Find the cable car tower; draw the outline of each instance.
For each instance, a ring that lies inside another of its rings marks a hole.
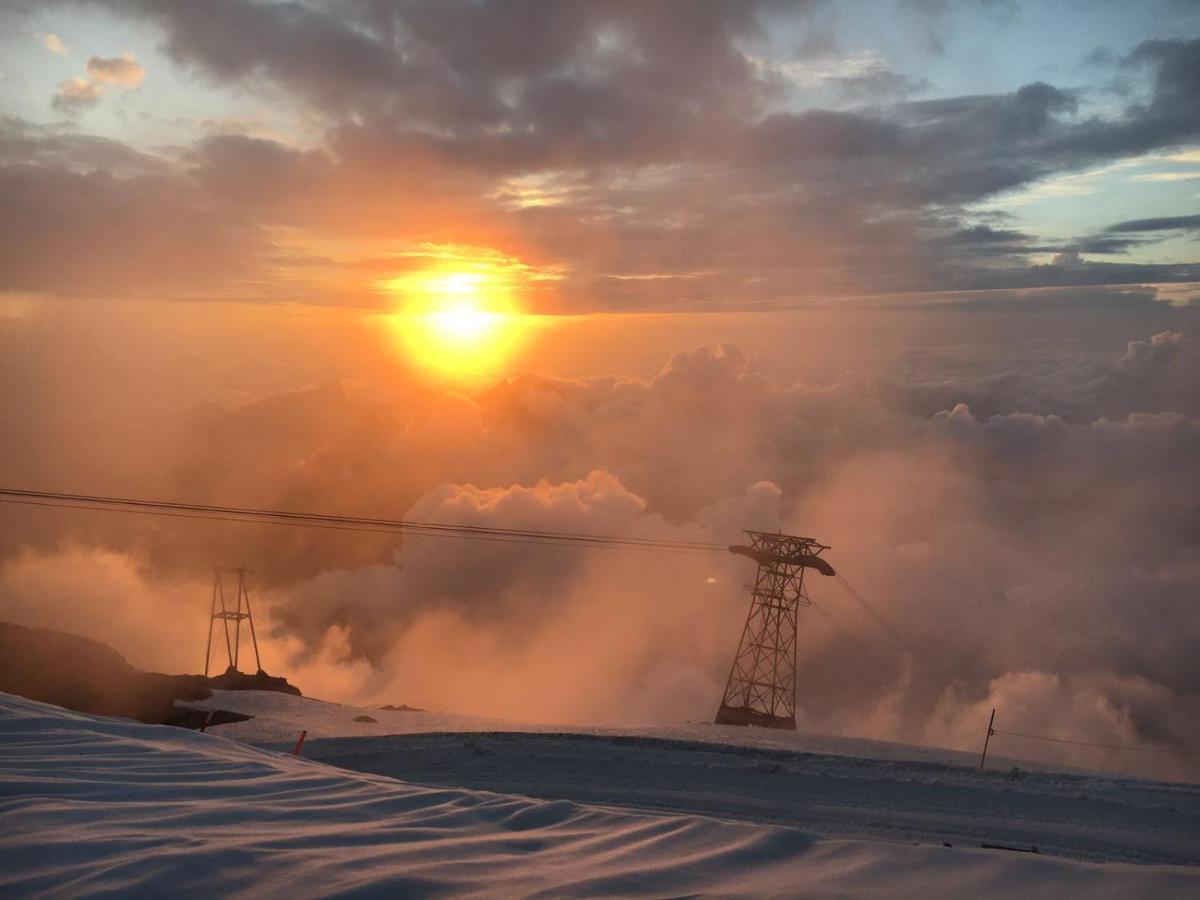
[[[218,620],[222,621],[228,658],[228,671],[238,672],[241,626],[244,619],[248,622],[255,655],[257,671],[262,672],[261,664],[245,576],[252,573],[244,567],[214,567],[214,579],[204,675],[208,678],[212,649],[214,625]],[[228,574],[236,576],[236,602],[232,609],[226,600],[224,576]],[[233,622],[232,637],[230,626]]]
[[[750,607],[715,723],[795,730],[797,608],[812,605],[804,586],[805,570],[812,568],[826,576],[836,575],[833,567],[818,554],[829,548],[809,538],[773,533],[748,531],[750,546],[729,546],[729,552],[750,558],[758,564],[752,590]]]

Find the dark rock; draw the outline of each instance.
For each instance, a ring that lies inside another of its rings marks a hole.
[[[179,717],[175,702],[209,699],[214,688],[226,690],[272,690],[300,696],[300,690],[280,677],[273,677],[262,671],[250,676],[233,670],[211,679],[200,675],[171,675],[143,672],[130,665],[117,651],[101,642],[59,631],[0,622],[0,690],[84,713],[125,717],[151,724],[170,724]]]
[[[184,707],[176,706],[169,720],[165,724],[196,730],[206,725],[209,727],[252,719],[254,717],[246,715],[223,710],[211,710],[193,707]]]
[[[97,641],[58,631],[0,623],[0,690],[86,713],[134,718],[147,723],[163,723],[173,714],[175,700],[201,700],[212,695],[203,676],[173,676],[141,672],[133,667],[115,650]]]
[[[377,723],[378,720],[368,715],[360,715],[355,717],[354,717],[353,721],[363,723]]]
[[[295,686],[290,684],[284,676],[271,676],[260,668],[254,675],[242,673],[230,667],[221,675],[209,678],[208,683],[214,689],[238,691],[239,690],[257,690],[274,691],[302,697],[301,691]]]
[[[404,704],[398,705],[387,704],[378,708],[383,711],[395,711],[418,712],[424,712],[424,709],[412,707]]]

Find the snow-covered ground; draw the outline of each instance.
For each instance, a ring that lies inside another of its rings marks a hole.
[[[82,715],[0,693],[0,894],[241,895],[302,897],[334,894],[603,895],[676,895],[681,894],[924,897],[1194,897],[1200,889],[1200,868],[1163,865],[1099,864],[1023,853],[878,841],[817,839],[796,828],[732,822],[703,816],[653,815],[457,788],[431,788],[345,770],[207,734]]]
[[[978,896],[1195,896],[1200,894],[1200,867],[1193,865],[1106,863],[922,841],[829,839],[826,831],[729,820],[739,792],[757,778],[774,794],[796,792],[796,809],[809,805],[820,825],[824,807],[844,789],[857,799],[843,807],[848,821],[877,809],[928,801],[923,828],[932,834],[938,821],[988,821],[992,801],[1008,807],[1010,822],[1044,823],[1051,807],[1067,804],[1060,828],[1104,859],[1118,847],[1140,846],[1141,857],[1195,860],[1199,795],[1188,786],[1097,779],[1087,783],[995,779],[970,786],[966,771],[941,763],[843,757],[733,746],[715,750],[660,739],[552,734],[417,734],[407,737],[317,739],[306,751],[393,761],[405,755],[465,785],[484,779],[489,759],[515,771],[505,777],[544,794],[573,772],[574,790],[614,784],[610,775],[649,766],[624,804],[669,809],[694,804],[698,786],[705,784],[714,804],[708,815],[662,814],[456,787],[423,786],[296,757],[209,734],[84,715],[0,693],[0,894],[237,894],[307,896],[335,894],[618,895],[722,894],[727,895]],[[273,707],[277,727],[293,725],[283,705],[315,725],[321,715],[341,716],[334,704],[245,695],[246,706]],[[1084,789],[1094,805],[1066,795]],[[228,734],[253,722],[218,727]]]
[[[862,757],[871,759],[937,763],[969,767],[979,764],[976,753],[869,740],[754,728],[715,725],[705,722],[659,727],[606,727],[523,722],[423,711],[393,711],[359,707],[275,693],[254,691],[215,691],[211,700],[182,704],[199,708],[215,708],[252,716],[252,720],[216,726],[211,731],[249,743],[280,746],[294,742],[301,729],[306,731],[309,739],[361,737],[447,732],[490,732],[569,733],[608,736],[625,736],[733,744],[751,748]],[[993,753],[989,753],[989,767],[1009,771],[1015,764],[1022,769],[1060,772],[1064,769]],[[364,716],[377,720],[373,722],[357,721]]]
[[[664,728],[583,728],[515,723],[430,713],[371,710],[282,695],[219,692],[209,703],[257,717],[213,729],[222,734],[281,748],[292,746],[301,728],[309,732],[303,755],[345,768],[427,785],[478,789],[639,810],[702,815],[764,824],[789,825],[823,838],[871,839],[976,848],[985,843],[1027,848],[1037,846],[1041,853],[1092,861],[1200,865],[1200,787],[1091,773],[1041,769],[993,756],[989,771],[979,772],[975,754],[861,740],[701,724]]]

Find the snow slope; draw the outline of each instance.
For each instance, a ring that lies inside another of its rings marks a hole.
[[[1040,852],[1090,861],[1200,865],[1200,787],[1027,766],[1014,776],[1011,761],[993,757],[988,771],[979,772],[975,754],[870,741],[700,724],[650,729],[578,728],[563,734],[563,726],[529,725],[430,713],[375,711],[300,698],[249,692],[218,694],[211,703],[257,717],[214,729],[224,734],[290,748],[302,727],[310,733],[303,754],[341,767],[428,785],[471,788],[651,811],[705,815],[765,824],[789,825],[822,837],[873,839],[977,847],[985,843],[1039,848]],[[378,722],[355,721],[366,714]]]
[[[570,733],[606,736],[630,736],[732,744],[744,747],[914,762],[926,762],[969,767],[979,764],[975,753],[854,738],[697,723],[660,727],[566,726],[560,723],[534,723],[432,712],[379,710],[261,691],[214,691],[211,700],[180,704],[200,708],[215,708],[252,716],[251,720],[213,727],[214,732],[252,744],[291,746],[302,729],[310,739],[450,732],[487,732]],[[991,752],[988,766],[1007,771],[1015,764],[1022,769],[1060,772],[1064,769]],[[363,715],[376,719],[374,723],[355,721]]]
[[[515,733],[439,734],[324,740],[305,747],[306,755],[337,766],[429,785],[457,786],[651,811],[704,815],[767,824],[790,825],[816,836],[976,846],[984,844],[1039,848],[1041,853],[1087,860],[1200,865],[1200,792],[1176,785],[1064,775],[1024,774],[1018,777],[935,763],[885,762],[851,757],[756,750],[727,745],[642,738]]]
[[[1028,854],[879,842],[815,839],[796,829],[728,822],[705,817],[648,815],[466,790],[418,787],[375,775],[350,772],[208,735],[79,714],[0,693],[0,894],[245,895],[303,897],[334,894],[599,895],[659,896],[701,892],[740,896],[781,895],[887,897],[1060,897],[1195,896],[1200,889],[1200,869],[1190,867],[1088,863]]]

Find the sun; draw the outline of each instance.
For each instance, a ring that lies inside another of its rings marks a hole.
[[[451,272],[424,279],[421,286],[425,296],[425,309],[421,312],[426,328],[442,342],[469,345],[481,345],[502,328],[509,313],[497,307],[508,305],[497,303],[498,289],[484,272]]]
[[[399,301],[393,319],[407,357],[425,368],[447,377],[465,379],[494,376],[522,343],[529,324],[516,303],[514,286],[504,272],[488,264],[477,264],[470,268],[439,268],[415,272],[385,281],[384,288]]]
[[[499,314],[479,308],[473,301],[464,301],[427,315],[428,324],[437,334],[440,340],[446,342],[477,343],[486,339],[490,333],[503,324],[503,317]]]

